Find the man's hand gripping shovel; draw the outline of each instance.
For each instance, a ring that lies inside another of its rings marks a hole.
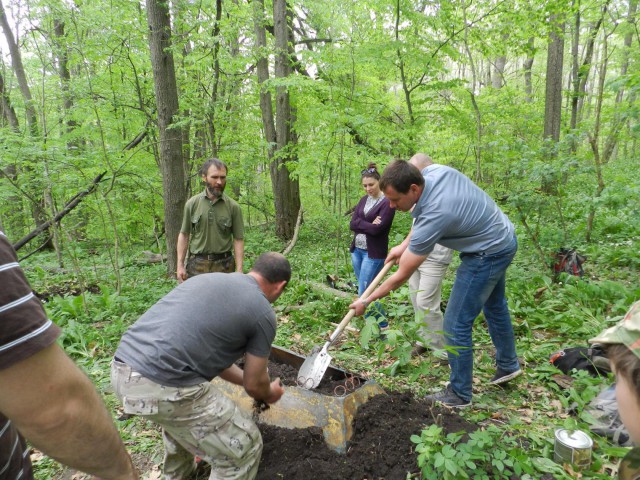
[[[330,363],[332,358],[328,353],[328,349],[336,339],[340,336],[344,329],[350,322],[355,315],[355,310],[351,308],[331,335],[329,339],[321,349],[316,345],[312,350],[311,355],[306,358],[299,371],[298,376],[298,385],[307,389],[312,389],[317,387],[320,383]],[[388,262],[374,279],[360,298],[362,300],[366,299],[376,288],[395,263],[396,262]]]

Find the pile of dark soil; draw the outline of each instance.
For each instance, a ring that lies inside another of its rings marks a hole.
[[[258,424],[263,436],[264,448],[257,480],[285,479],[290,480],[306,479],[323,480],[405,480],[409,474],[414,478],[421,478],[414,446],[410,439],[413,434],[419,435],[423,428],[435,423],[443,427],[446,433],[477,430],[477,426],[468,422],[451,410],[435,406],[429,401],[417,399],[410,394],[394,392],[373,396],[357,410],[353,426],[353,435],[348,444],[346,454],[338,454],[326,445],[321,428],[290,429]],[[332,378],[325,376],[320,384],[314,391],[324,395],[338,395],[346,390],[357,389],[361,382],[356,377]],[[298,369],[285,364],[269,362],[269,372],[272,378],[279,377],[285,386],[296,386]]]
[[[280,428],[264,424],[258,424],[263,437],[264,449],[256,480],[308,480],[401,480],[421,478],[414,445],[411,441],[411,435],[420,435],[421,430],[433,424],[440,425],[445,433],[462,432],[470,433],[478,429],[478,425],[468,422],[451,409],[434,405],[430,401],[415,398],[411,393],[388,392],[373,397],[359,407],[354,418],[352,438],[348,442],[346,454],[340,454],[330,449],[325,442],[321,428],[293,429]],[[296,385],[297,369],[287,365],[269,362],[269,372],[272,377],[280,377],[284,385]],[[334,395],[355,379],[348,376],[342,379],[325,377],[315,391],[325,395]],[[553,480],[555,476],[545,473],[539,480]],[[520,478],[514,474],[513,480]]]
[[[477,430],[477,426],[468,422],[450,410],[434,406],[428,401],[416,399],[409,394],[389,393],[373,397],[358,409],[354,422],[354,432],[345,454],[340,454],[326,447],[321,429],[317,428],[301,429],[285,429],[261,424],[259,426],[263,436],[264,448],[257,480],[271,480],[275,479],[300,480],[312,478],[316,480],[405,480],[410,473],[414,478],[420,478],[413,444],[410,439],[411,435],[418,434],[426,426],[437,423],[443,427],[446,433]]]

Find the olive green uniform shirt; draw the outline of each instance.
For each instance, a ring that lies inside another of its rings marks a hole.
[[[189,235],[189,253],[194,254],[217,254],[229,252],[233,252],[233,239],[240,240],[244,238],[244,228],[241,207],[232,199],[225,194],[213,203],[206,195],[206,191],[202,192],[190,198],[185,205],[183,220],[180,232]]]

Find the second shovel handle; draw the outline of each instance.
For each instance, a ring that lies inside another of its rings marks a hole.
[[[365,291],[359,299],[362,300],[368,297],[375,289],[390,270],[394,264],[394,262],[389,262],[384,265],[382,269],[378,274],[372,281]],[[329,341],[329,343],[333,342],[337,336],[341,334],[342,330],[347,326],[355,315],[355,309],[350,309],[343,319],[331,335]]]

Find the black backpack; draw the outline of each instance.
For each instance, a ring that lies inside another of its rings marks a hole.
[[[592,347],[576,347],[566,348],[555,353],[550,358],[550,363],[567,375],[574,369],[579,370],[586,370],[593,376],[605,376],[612,371],[606,353],[602,347],[594,344]]]

